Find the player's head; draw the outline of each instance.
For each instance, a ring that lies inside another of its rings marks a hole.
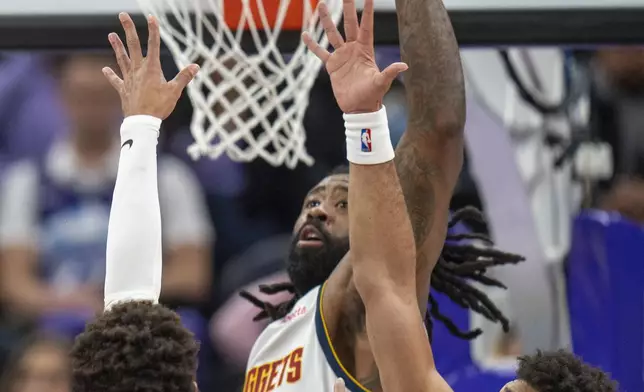
[[[3,376],[0,390],[6,392],[70,392],[69,342],[52,337],[38,335],[27,339],[12,352]]]
[[[87,326],[84,332],[77,337],[71,354],[72,362],[72,378],[73,392],[126,392],[139,391],[180,392],[196,392],[195,375],[197,364],[198,344],[191,333],[181,325],[179,317],[175,312],[163,306],[143,301],[132,301],[116,305],[110,310],[105,312]]]
[[[114,61],[112,57],[107,55],[86,53],[59,56],[54,59],[54,65],[65,110],[71,122],[70,126],[74,138],[82,143],[103,143],[112,142],[121,117],[121,107],[119,97],[101,71],[103,67],[112,65]]]
[[[260,300],[246,291],[239,293],[245,298],[263,310],[254,319],[259,320],[268,317],[275,320],[288,314],[300,296],[327,279],[349,249],[348,232],[348,218],[346,201],[348,193],[348,167],[343,167],[335,170],[311,191],[304,203],[302,212],[295,225],[293,246],[287,267],[292,282],[260,287],[260,291],[266,294],[272,294],[282,291],[289,291],[295,294],[291,300],[275,306]],[[481,290],[469,282],[474,281],[485,285],[506,288],[501,282],[486,275],[487,268],[494,266],[521,262],[525,259],[518,255],[502,252],[491,247],[493,243],[487,236],[477,233],[449,234],[431,277],[431,285],[432,289],[445,294],[453,301],[465,308],[473,310],[492,321],[501,323],[505,331],[509,331],[509,321]],[[453,335],[466,339],[473,339],[482,333],[481,328],[470,331],[461,331],[458,326],[440,312],[434,297],[431,293],[428,298],[429,303],[426,321],[430,338],[432,329],[432,317],[441,321]],[[470,207],[454,212],[449,223],[450,229],[462,221],[484,222],[481,212]],[[320,241],[299,243],[308,235],[307,227],[315,227],[319,233],[313,233],[324,238]],[[479,240],[489,247],[477,247],[462,240]],[[321,221],[317,226],[307,223]]]
[[[507,384],[502,388],[500,392],[612,392],[617,391],[617,384],[604,372],[583,362],[580,358],[564,350],[550,352],[543,352],[539,351],[534,355],[519,357],[519,367],[517,371],[517,380]]]
[[[295,224],[287,264],[287,272],[298,294],[302,295],[322,283],[327,279],[349,249],[348,192],[348,167],[343,166],[336,169],[332,173],[311,189],[305,198],[300,215]]]

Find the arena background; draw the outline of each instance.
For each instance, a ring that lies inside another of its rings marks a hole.
[[[644,41],[644,0],[550,0],[446,0],[462,50],[468,101],[466,166],[452,203],[454,209],[471,203],[482,208],[488,219],[487,228],[501,248],[526,255],[527,263],[493,271],[510,289],[488,293],[513,320],[513,331],[505,335],[496,327],[443,301],[441,306],[464,326],[481,326],[486,333],[473,343],[459,341],[438,325],[433,339],[439,369],[456,391],[497,390],[510,376],[515,356],[538,349],[570,348],[590,362],[612,372],[627,391],[644,391],[644,234],[640,225],[644,220],[644,116],[644,51],[637,45]],[[107,33],[119,30],[117,12],[131,11],[142,21],[135,1],[26,0],[0,3],[0,171],[0,283],[3,301],[0,338],[5,365],[19,363],[36,380],[40,367],[9,356],[10,352],[32,343],[31,334],[39,328],[69,337],[78,332],[80,305],[67,302],[59,308],[36,307],[22,297],[17,282],[38,283],[65,297],[85,294],[85,282],[53,280],[47,258],[100,257],[109,198],[77,191],[70,183],[23,172],[25,159],[46,175],[50,153],[62,140],[101,161],[110,144],[70,142],[75,126],[65,109],[70,102],[100,105],[62,83],[78,83],[78,73],[66,74],[74,59],[109,55]],[[288,236],[305,192],[331,168],[344,161],[342,119],[323,70],[315,84],[305,122],[308,149],[316,162],[313,167],[275,168],[259,160],[241,165],[226,159],[193,162],[186,154],[192,108],[186,96],[165,124],[161,149],[174,159],[168,172],[168,203],[177,200],[176,211],[202,215],[207,222],[186,222],[179,217],[167,219],[172,235],[167,249],[178,259],[190,259],[211,277],[200,282],[203,292],[196,293],[185,280],[176,279],[177,294],[169,299],[203,341],[200,375],[201,391],[238,391],[242,380],[245,356],[261,327],[250,322],[253,313],[236,298],[238,289],[282,277],[282,259],[288,247]],[[397,25],[392,1],[378,0],[377,4],[376,38],[378,62],[383,67],[399,59]],[[393,135],[398,138],[405,128],[404,84],[395,84],[386,100]],[[17,367],[7,366],[7,391],[29,391],[13,378]],[[286,54],[294,47],[300,34],[286,31],[280,44]],[[64,373],[65,357],[52,351],[49,366]],[[67,391],[64,380],[53,390],[54,381],[40,384],[38,391]],[[17,267],[30,252],[37,272]],[[177,71],[167,51],[163,62],[169,76]],[[52,202],[56,197],[72,193],[74,202]],[[85,197],[92,208],[83,209]]]

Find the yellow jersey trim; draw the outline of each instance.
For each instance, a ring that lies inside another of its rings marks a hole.
[[[326,282],[320,287],[318,298],[318,306],[316,318],[316,330],[319,342],[322,348],[328,363],[331,367],[336,375],[344,380],[348,390],[354,391],[371,392],[350,374],[342,364],[335,351],[332,343],[330,337],[326,323],[324,319],[323,306],[323,294],[326,286]]]

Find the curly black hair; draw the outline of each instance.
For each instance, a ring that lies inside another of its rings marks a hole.
[[[129,301],[115,306],[98,317],[86,327],[85,331],[77,337],[71,352],[73,392],[195,392],[194,384],[199,346],[192,333],[182,326],[179,316],[173,311],[161,305],[145,301]]]
[[[500,323],[505,332],[509,332],[509,321],[484,292],[472,285],[470,281],[493,287],[507,288],[502,282],[486,275],[487,269],[496,266],[519,263],[525,260],[522,256],[505,252],[492,248],[494,244],[488,236],[481,233],[474,233],[451,234],[447,236],[445,245],[431,276],[431,286],[433,290],[443,293],[462,308],[473,310],[491,321]],[[286,290],[294,295],[292,299],[277,305],[262,301],[245,290],[239,294],[262,310],[254,317],[255,321],[266,319],[278,320],[290,312],[300,297],[291,282],[285,282],[272,285],[261,285],[259,291],[265,294],[275,294]],[[431,340],[432,333],[432,317],[441,321],[452,334],[460,338],[470,340],[479,336],[483,331],[479,328],[469,331],[461,331],[451,319],[441,313],[437,302],[430,292],[428,299],[428,311],[424,320]],[[466,207],[452,214],[448,227],[452,228],[461,222],[470,222],[485,223],[482,213],[474,207]],[[343,167],[332,170],[331,175],[348,173],[348,168]],[[487,245],[487,247],[478,247],[463,241],[477,240]]]
[[[517,377],[539,392],[612,392],[617,391],[618,387],[617,383],[611,379],[609,375],[601,370],[585,363],[578,357],[571,353],[564,350],[548,352],[537,351],[534,355],[519,357],[519,366],[517,372]]]

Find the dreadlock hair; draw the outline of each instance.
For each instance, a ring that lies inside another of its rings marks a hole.
[[[517,377],[539,392],[617,392],[617,383],[611,379],[609,375],[601,370],[583,362],[580,358],[564,350],[549,352],[538,351],[533,355],[519,357],[519,366],[517,372]]]
[[[503,283],[486,275],[487,269],[491,267],[518,263],[525,260],[522,256],[504,252],[494,248],[490,236],[473,231],[472,233],[449,234],[438,261],[431,275],[431,289],[444,294],[462,308],[473,310],[493,322],[501,324],[505,333],[510,329],[509,321],[485,293],[470,282],[475,282],[488,286],[508,289]],[[287,291],[294,295],[290,300],[277,305],[262,301],[246,291],[239,292],[241,296],[262,310],[254,318],[255,322],[268,318],[274,321],[280,319],[289,313],[300,298],[292,283],[285,282],[276,284],[259,286],[260,292],[269,295]],[[424,319],[431,340],[432,333],[432,318],[440,320],[454,336],[471,341],[483,332],[479,328],[463,332],[451,319],[440,312],[438,304],[431,292],[428,298],[428,311]],[[475,222],[485,225],[485,220],[481,212],[473,207],[466,207],[455,212],[448,223],[448,228],[452,228],[460,223]],[[349,173],[346,165],[334,169],[329,175]],[[484,243],[488,247],[479,247],[467,242],[472,240]]]

